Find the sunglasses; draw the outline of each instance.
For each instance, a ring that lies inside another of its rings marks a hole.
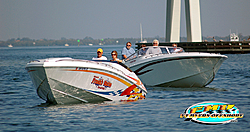
[[[117,54],[111,54],[112,56]]]
[[[128,45],[126,46],[130,46],[132,45]]]

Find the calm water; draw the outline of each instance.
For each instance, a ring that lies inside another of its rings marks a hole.
[[[26,47],[0,48],[0,131],[250,131],[250,54],[234,54],[227,55],[229,58],[222,65],[213,82],[205,88],[166,88],[148,87],[147,99],[135,102],[125,103],[93,104],[63,105],[46,106],[44,101],[38,97],[31,81],[25,69],[26,63],[32,60],[53,57],[71,57],[77,59],[90,59],[96,55],[96,51],[100,46],[85,47]],[[192,105],[204,101],[218,101],[235,104],[244,115],[243,119],[238,119],[238,122],[212,126],[198,124],[184,120],[183,118],[179,118],[180,114],[188,107]],[[123,46],[101,46],[104,50],[104,55],[111,59],[110,54],[112,50],[117,50],[120,55]]]

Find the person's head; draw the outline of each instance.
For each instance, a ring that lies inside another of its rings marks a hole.
[[[154,39],[152,43],[153,45],[154,46],[158,46],[159,45],[159,41],[155,39],[155,41]]]
[[[127,42],[126,44],[126,48],[129,49],[130,49],[132,45],[131,42]]]
[[[142,43],[141,48],[146,47],[146,46],[147,45],[143,44]]]
[[[147,48],[143,48],[147,46],[144,44],[141,45],[142,50],[146,51],[144,50]]]
[[[117,58],[118,54],[117,51],[113,51],[112,50],[111,55],[113,59]]]
[[[102,57],[103,51],[100,47],[97,51],[97,56],[98,58]]]
[[[172,46],[176,48],[177,46],[177,44],[172,44]]]

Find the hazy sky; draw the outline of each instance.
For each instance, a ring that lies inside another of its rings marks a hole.
[[[143,29],[143,37],[154,37],[156,36],[165,37],[166,7],[166,0],[0,0],[0,40],[5,40],[13,38],[19,38],[28,37],[32,39],[61,39],[61,37],[78,39],[82,39],[88,36],[95,39],[108,38],[140,38],[140,23],[142,23]],[[245,36],[250,34],[250,0],[200,0],[201,12],[202,36],[227,36],[230,32],[230,28],[234,32],[242,33]],[[186,37],[185,20],[184,14],[182,14],[181,29],[181,36]],[[182,13],[184,13],[184,8],[182,8]]]

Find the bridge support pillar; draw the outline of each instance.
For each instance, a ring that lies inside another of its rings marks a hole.
[[[185,0],[185,7],[186,21],[187,37],[187,41],[190,42],[201,42],[202,40],[201,29],[200,10],[200,4],[199,0]],[[166,38],[165,36],[166,42],[180,42],[180,26],[181,6],[181,0],[167,0],[166,19]]]

